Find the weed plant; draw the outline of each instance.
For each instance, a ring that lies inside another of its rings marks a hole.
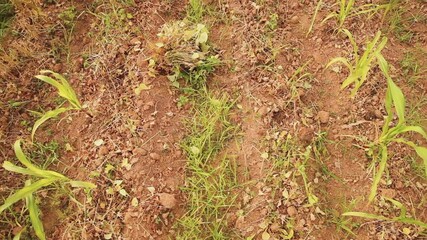
[[[423,138],[427,140],[427,134],[422,127],[415,125],[407,125],[405,115],[406,101],[402,91],[393,81],[389,73],[389,66],[386,60],[378,53],[377,57],[379,61],[380,68],[387,80],[387,88],[385,102],[385,108],[387,112],[387,116],[384,121],[381,134],[377,140],[370,144],[368,154],[373,156],[374,161],[379,161],[378,169],[375,173],[373,183],[369,197],[370,202],[375,198],[378,186],[387,164],[388,156],[388,146],[392,143],[403,143],[413,148],[419,156],[423,159],[426,177],[427,175],[427,148],[420,146],[404,137],[401,137],[404,133],[411,132],[420,134]],[[396,125],[392,127],[390,126],[395,113],[398,117],[398,121]]]
[[[57,73],[47,70],[42,70],[40,75],[34,76],[38,79],[55,87],[58,91],[58,95],[68,101],[70,106],[66,107],[58,107],[54,110],[48,111],[41,116],[35,123],[32,129],[31,137],[33,140],[37,129],[44,123],[48,120],[52,118],[56,117],[60,114],[70,110],[81,110],[82,107],[78,99],[76,94],[71,86],[65,78],[61,75]],[[50,77],[44,74],[51,74],[54,78]]]
[[[14,10],[13,6],[9,0],[0,0],[0,41],[8,27],[11,20],[14,14]]]
[[[384,199],[390,202],[396,207],[400,210],[400,212],[399,216],[391,218],[380,215],[373,214],[362,212],[346,212],[341,215],[345,216],[360,217],[375,220],[393,222],[398,222],[406,224],[411,224],[416,225],[424,229],[427,229],[427,223],[425,223],[421,221],[414,218],[408,217],[407,216],[407,210],[405,206],[400,202],[396,200],[389,198],[384,197]]]
[[[187,123],[190,130],[189,134],[183,142],[182,147],[186,153],[188,158],[187,168],[188,174],[183,191],[188,194],[188,211],[178,222],[178,231],[177,239],[228,239],[230,233],[227,232],[227,219],[225,218],[227,210],[233,206],[237,196],[232,193],[238,186],[236,171],[236,167],[233,161],[226,156],[217,156],[226,142],[232,137],[236,130],[235,126],[232,125],[228,119],[229,112],[233,104],[225,95],[216,98],[204,90],[195,101],[194,115],[192,119]]]
[[[201,21],[204,14],[206,10],[205,9],[202,0],[189,0],[189,5],[187,9],[187,19],[191,21],[192,22],[197,23]]]
[[[50,186],[55,186],[58,184],[61,186],[65,186],[69,185],[72,187],[91,189],[95,188],[96,186],[90,182],[86,182],[73,180],[57,172],[43,169],[33,164],[25,155],[21,147],[21,140],[17,140],[14,145],[15,154],[20,163],[27,168],[24,168],[16,165],[9,161],[5,161],[3,164],[3,168],[8,171],[25,175],[27,175],[31,178],[25,182],[25,186],[8,197],[0,207],[0,214],[7,209],[16,203],[22,200],[26,202],[26,206],[29,212],[30,220],[35,233],[40,240],[44,240],[46,239],[42,223],[39,217],[40,212],[33,195],[42,188]],[[34,178],[35,182],[32,181]]]
[[[334,4],[339,6],[338,11],[328,14],[322,22],[323,23],[331,19],[336,19],[338,27],[336,28],[339,30],[343,29],[344,24],[347,19],[358,15],[367,14],[371,17],[375,14],[379,12],[380,10],[384,10],[383,17],[393,8],[394,8],[396,4],[396,0],[392,0],[388,3],[384,4],[365,4],[357,7],[355,6],[356,0],[336,0],[338,1]],[[321,3],[319,0],[318,8],[317,6],[315,16]],[[313,24],[312,24],[310,28],[311,29]]]
[[[156,45],[165,51],[164,57],[165,61],[163,68],[172,73],[168,77],[174,87],[180,87],[178,80],[183,78],[188,85],[188,86],[196,90],[202,89],[206,82],[207,77],[220,63],[219,57],[213,54],[211,48],[208,44],[209,31],[204,24],[195,24],[184,21],[178,21],[164,26],[159,34],[161,41]]]
[[[353,36],[348,30],[344,29],[342,31],[349,39],[353,47],[353,53],[354,59],[351,61],[343,57],[334,58],[327,64],[326,68],[327,68],[336,63],[341,63],[345,65],[349,70],[349,75],[342,84],[341,89],[346,88],[352,84],[354,84],[354,87],[351,92],[351,97],[355,97],[356,93],[366,80],[369,72],[371,70],[373,62],[379,57],[377,56],[382,56],[381,53],[387,42],[387,37],[381,37],[381,32],[377,32],[373,40],[367,42],[366,48],[364,52],[360,57],[359,53],[359,49]]]

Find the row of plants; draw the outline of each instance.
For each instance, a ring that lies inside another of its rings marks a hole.
[[[96,185],[90,182],[74,180],[56,171],[44,169],[45,166],[41,167],[34,164],[24,152],[21,146],[24,141],[23,139],[18,139],[13,146],[16,157],[23,167],[17,165],[9,161],[3,161],[3,168],[10,172],[21,174],[27,176],[24,186],[7,197],[0,207],[0,214],[9,209],[12,211],[11,207],[21,201],[23,201],[26,209],[23,213],[27,212],[31,224],[31,228],[38,239],[45,240],[46,236],[42,222],[40,218],[41,211],[38,205],[37,194],[44,189],[62,189],[74,202],[79,203],[73,195],[71,188],[84,188],[87,194],[90,189],[96,188]],[[47,121],[58,116],[62,113],[73,110],[82,110],[82,107],[75,92],[63,75],[47,70],[42,70],[40,75],[34,77],[54,87],[58,91],[58,95],[64,99],[69,106],[63,106],[63,103],[55,109],[42,113],[31,111],[31,112],[40,116],[33,125],[31,133],[31,140],[30,144],[34,144],[35,133],[40,126]],[[23,228],[14,236],[14,240],[19,240],[26,231],[31,232],[30,228],[27,230],[28,226]],[[18,223],[25,226],[25,223]]]
[[[421,126],[417,125],[408,125],[406,119],[406,99],[402,91],[393,80],[390,73],[390,66],[384,57],[381,52],[386,46],[387,42],[387,37],[381,37],[381,32],[378,32],[372,40],[367,42],[365,49],[362,55],[358,55],[360,51],[352,34],[346,29],[340,30],[348,37],[353,48],[353,60],[342,57],[333,58],[326,66],[328,68],[337,63],[341,63],[349,69],[349,74],[340,87],[344,89],[352,85],[351,97],[354,98],[360,88],[368,78],[368,75],[375,65],[379,67],[386,81],[387,87],[385,95],[384,106],[387,114],[384,119],[381,133],[377,139],[365,145],[365,150],[367,154],[372,160],[373,181],[368,199],[370,204],[376,197],[379,185],[386,170],[389,159],[389,153],[391,144],[396,143],[403,143],[414,149],[416,153],[422,160],[425,170],[425,176],[427,176],[427,148],[420,145],[408,139],[404,134],[409,132],[420,134],[424,140],[427,140],[427,134]],[[399,202],[393,199],[385,198],[402,211],[399,216],[392,219],[372,214],[361,212],[347,212],[342,215],[349,216],[361,217],[380,220],[395,221],[417,225],[425,229],[427,228],[427,224],[421,221],[406,216],[406,208]],[[393,121],[395,116],[397,116],[397,123]]]

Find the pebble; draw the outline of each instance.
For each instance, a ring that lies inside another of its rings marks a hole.
[[[147,155],[147,151],[145,149],[141,148],[135,148],[132,152],[134,155],[143,156]]]
[[[287,212],[290,217],[292,217],[296,215],[298,213],[296,207],[292,206],[291,206],[287,208]]]
[[[383,196],[390,198],[392,198],[392,199],[396,197],[397,193],[397,191],[393,189],[382,189],[381,192]]]
[[[129,43],[132,45],[136,45],[141,44],[141,42],[139,38],[137,37],[133,38],[132,38]]]
[[[161,158],[159,154],[155,153],[150,153],[149,155],[151,159],[155,160],[157,160],[155,161],[160,160],[160,158]]]
[[[176,200],[174,195],[173,194],[163,193],[159,193],[158,196],[159,196],[159,200],[160,204],[166,208],[171,209],[175,207],[176,205]]]
[[[291,24],[292,23],[298,23],[299,19],[300,18],[296,15],[294,16],[290,19]]]
[[[278,232],[280,229],[280,224],[276,222],[272,224],[271,223],[270,230],[273,232]]]
[[[265,116],[269,111],[268,107],[266,106],[262,106],[258,111],[258,112],[261,116]]]
[[[318,118],[322,124],[327,124],[329,121],[330,116],[329,112],[325,111],[319,111],[318,114]]]
[[[109,149],[105,146],[101,146],[99,150],[99,155],[104,156],[108,154],[109,153]]]

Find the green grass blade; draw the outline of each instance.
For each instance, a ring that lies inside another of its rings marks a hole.
[[[32,164],[27,158],[23,152],[21,146],[21,140],[17,140],[14,144],[14,148],[15,154],[18,159],[23,165],[27,167],[29,171],[33,172],[34,173],[30,175],[34,175],[39,176],[46,178],[56,178],[63,179],[63,180],[67,179],[64,175],[51,171],[49,171],[43,170]]]
[[[332,65],[336,63],[342,63],[346,66],[347,66],[350,71],[352,71],[352,68],[350,64],[347,59],[346,59],[342,57],[338,57],[333,59],[326,65],[326,68],[328,68]]]
[[[34,140],[34,136],[36,131],[42,124],[48,120],[57,116],[60,114],[69,110],[68,108],[57,108],[59,109],[52,110],[47,112],[40,118],[36,121],[32,129],[31,135],[31,139]]]
[[[414,147],[415,150],[418,156],[420,156],[423,160],[424,167],[425,169],[425,174],[427,178],[427,148],[419,146],[416,147]]]
[[[315,21],[319,10],[321,5],[324,2],[321,0],[319,0],[317,6],[316,6],[314,14],[312,19],[311,22],[310,26],[306,35],[307,38],[308,36],[311,32],[313,28],[314,24]]]
[[[398,201],[391,198],[385,197],[383,198],[389,201],[394,205],[399,208],[401,212],[400,213],[399,218],[405,218],[406,216],[407,209],[406,208],[402,203]]]
[[[20,240],[21,238],[22,233],[26,230],[26,227],[22,228],[13,238],[13,240]]]
[[[48,76],[42,75],[36,75],[35,77],[40,80],[45,82],[53,86],[58,90],[58,94],[62,97],[68,100],[71,105],[75,108],[80,109],[82,108],[76,94],[71,86],[65,78],[61,75],[52,71],[46,70],[42,70],[41,73],[44,74],[52,74],[55,78],[60,80],[60,82]]]
[[[0,207],[0,213],[1,213],[6,209],[15,203],[26,198],[28,195],[32,194],[41,188],[49,185],[56,181],[58,179],[54,179],[53,178],[49,179],[42,179],[28,186],[26,186],[16,192],[7,198],[4,203]]]
[[[400,88],[390,79],[389,78],[388,83],[390,88],[391,94],[397,115],[399,119],[399,123],[401,123],[405,122],[405,107],[406,103],[405,98]]]
[[[422,127],[418,126],[404,126],[400,131],[400,133],[411,132],[409,131],[414,132],[416,132],[423,136],[426,140],[427,138],[427,134]]]
[[[34,199],[34,198],[33,194],[29,194],[26,198],[26,204],[29,211],[30,220],[33,228],[37,237],[41,240],[46,240],[46,238],[44,230],[43,225],[39,217],[40,210],[39,209]],[[26,186],[30,186],[31,184],[31,180],[27,180],[25,184]]]
[[[373,219],[386,221],[390,221],[391,219],[385,217],[380,215],[371,214],[363,212],[346,212],[342,214],[343,215],[341,216],[363,217],[361,218]]]
[[[83,188],[92,189],[96,188],[96,185],[92,183],[83,181],[69,181],[70,185],[73,187],[78,187]]]
[[[46,176],[40,175],[39,175],[35,172],[31,171],[31,170],[20,167],[19,167],[8,161],[5,161],[2,166],[3,166],[3,168],[11,172],[19,173],[21,174],[35,176],[44,178]]]
[[[358,48],[358,47],[355,40],[353,36],[347,29],[344,29],[342,30],[349,39],[351,44],[352,44],[353,48],[354,55],[355,57],[355,61],[357,62],[359,61]]]
[[[368,200],[370,202],[372,202],[375,197],[377,193],[378,186],[385,170],[388,158],[388,153],[387,146],[382,145],[381,148],[381,160],[379,164],[378,172],[375,174],[373,182]]]
[[[50,77],[43,75],[37,75],[34,77],[53,86],[58,90],[59,95],[65,98],[67,94],[65,88],[62,84]]]
[[[353,83],[357,82],[358,80],[358,74],[350,74],[343,82],[341,86],[341,89],[345,89],[346,88]],[[352,91],[352,96],[354,96],[357,91],[357,89],[360,87],[356,86],[355,87]]]
[[[425,229],[427,229],[427,223],[425,223],[421,221],[411,218],[400,218],[395,220],[406,224],[411,224],[419,226]]]

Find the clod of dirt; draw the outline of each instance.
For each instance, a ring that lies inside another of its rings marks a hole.
[[[311,143],[314,137],[314,130],[310,128],[304,127],[300,130],[300,132],[299,137],[302,142],[306,144],[307,144]]]
[[[176,205],[176,200],[174,195],[172,194],[164,193],[160,193],[158,194],[159,198],[159,201],[162,206],[166,208],[171,209],[175,207]]]
[[[265,116],[269,111],[268,107],[266,106],[261,107],[258,111],[258,114],[262,116]]]
[[[139,38],[137,37],[133,38],[132,38],[129,43],[132,45],[136,45],[141,44],[141,42]]]
[[[270,230],[273,232],[278,232],[280,229],[280,224],[278,223],[274,223],[270,226]]]
[[[318,118],[322,124],[327,124],[329,121],[330,116],[329,112],[325,111],[319,111],[318,114]]]
[[[294,217],[293,216],[297,215],[298,211],[297,213],[297,210],[295,206],[291,206],[287,208],[287,212],[290,217]]]
[[[155,153],[150,153],[150,155],[149,155],[151,159],[156,160],[157,161],[161,159],[159,158],[161,158],[159,154]]]
[[[299,18],[296,14],[295,16],[293,16],[290,20],[291,23],[298,23],[299,22]]]
[[[147,155],[147,151],[145,149],[141,148],[136,148],[132,151],[134,155],[139,156],[143,156]]]
[[[104,146],[100,147],[99,151],[99,155],[102,156],[103,156],[107,155],[109,151],[108,147]]]
[[[396,197],[397,193],[397,191],[393,189],[382,189],[381,192],[383,196],[393,199]]]

